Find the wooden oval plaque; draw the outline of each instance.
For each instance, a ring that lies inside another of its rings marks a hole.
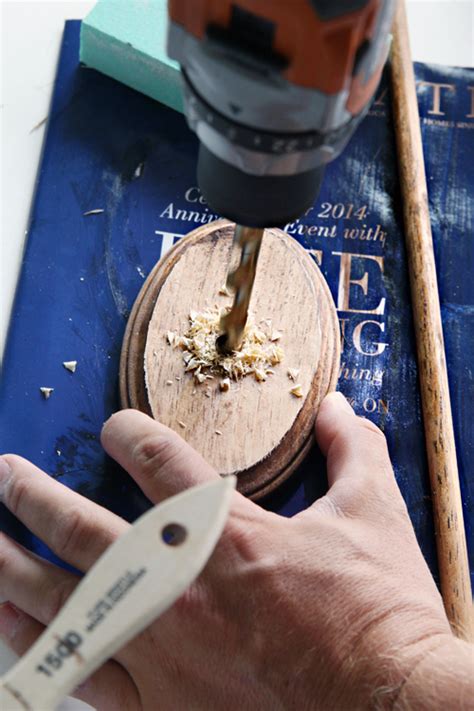
[[[217,379],[198,386],[191,374],[185,373],[180,352],[169,345],[166,338],[168,330],[184,335],[188,327],[190,312],[231,305],[232,297],[218,295],[226,277],[231,253],[233,224],[221,220],[196,229],[184,238],[158,263],[145,282],[132,310],[123,344],[120,379],[122,406],[141,409],[178,432],[221,474],[237,473],[239,490],[254,499],[268,494],[290,476],[309,450],[313,439],[313,424],[321,399],[336,386],[339,366],[339,330],[335,307],[325,280],[309,254],[292,238],[278,229],[266,229],[262,243],[251,304],[251,312],[256,323],[265,321],[281,334],[278,343],[284,351],[284,358],[265,382],[257,382],[251,375],[231,384],[230,391],[220,392]],[[294,384],[288,377],[288,368],[298,371],[303,397],[297,398],[289,392]]]

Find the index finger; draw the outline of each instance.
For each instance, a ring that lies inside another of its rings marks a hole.
[[[121,466],[129,472],[149,499],[155,504],[191,486],[216,478],[218,474],[201,456],[174,431],[139,411],[130,409],[121,411],[113,415],[104,425],[101,436],[101,441],[104,448]]]
[[[82,571],[88,570],[104,551],[129,526],[121,518],[65,487],[28,461],[16,455],[9,454],[0,457],[0,499],[10,511],[50,548],[58,557]]]

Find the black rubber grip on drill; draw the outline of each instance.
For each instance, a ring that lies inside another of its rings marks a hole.
[[[318,194],[324,171],[324,165],[306,172],[287,176],[259,176],[248,174],[218,158],[201,143],[199,151],[197,174],[199,186],[202,194],[213,211],[239,224],[251,227],[283,226],[301,216],[314,202]]]

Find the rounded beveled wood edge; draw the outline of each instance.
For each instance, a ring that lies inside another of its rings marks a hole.
[[[278,473],[264,485],[254,490],[250,490],[246,495],[251,499],[255,501],[262,499],[272,493],[282,485],[300,465],[304,460],[315,443],[315,436],[314,427],[317,414],[316,408],[313,414],[310,433],[307,439],[296,453],[294,459],[282,471]],[[340,365],[340,339],[337,315],[335,322],[333,321],[332,325],[336,339],[336,349],[337,355],[333,362],[333,366],[330,376],[327,390],[325,395],[336,390],[339,375]],[[329,293],[331,300],[333,296]]]
[[[258,500],[271,493],[287,480],[304,459],[314,442],[314,424],[318,407],[325,394],[335,389],[338,377],[340,356],[340,340],[337,314],[329,288],[320,270],[304,248],[287,234],[291,246],[302,258],[302,264],[316,289],[320,289],[325,296],[322,301],[326,312],[327,324],[331,333],[326,332],[321,334],[320,360],[316,369],[310,391],[290,430],[266,457],[247,469],[237,473],[239,491],[253,500]],[[194,230],[176,243],[166,255],[154,267],[143,284],[132,309],[124,336],[120,362],[120,401],[123,408],[132,407],[152,416],[145,384],[144,358],[149,322],[163,284],[184,251],[203,238],[201,232],[210,225],[205,225]],[[222,230],[226,233],[235,226],[227,220],[219,220],[214,225],[214,232],[205,234],[211,239],[218,239],[218,233]],[[330,369],[321,368],[321,360],[324,356],[324,362],[333,364]],[[283,468],[275,471],[275,461],[283,461]]]
[[[261,498],[280,486],[291,474],[297,467],[304,457],[296,461],[299,452],[304,450],[305,454],[309,451],[308,440],[312,437],[314,425],[319,405],[325,395],[336,388],[339,372],[340,342],[337,318],[331,324],[333,334],[332,338],[325,333],[321,346],[321,353],[326,352],[325,358],[328,362],[332,362],[332,368],[327,371],[317,368],[311,388],[318,393],[324,393],[317,403],[313,403],[307,398],[308,406],[307,410],[300,410],[291,428],[275,448],[268,454],[266,458],[252,467],[247,469],[239,474],[239,490],[252,498]],[[296,456],[285,464],[282,470],[275,473],[272,478],[269,474],[272,458],[279,459],[283,457],[282,452],[296,450]],[[257,468],[261,469],[266,466],[267,481],[264,486],[259,485],[256,475],[258,474]],[[335,352],[329,353],[328,346],[332,343],[336,343]],[[294,447],[295,431],[299,426],[300,430],[297,434],[298,442]]]
[[[316,441],[314,427],[318,410],[315,410],[313,415],[310,435],[299,451],[296,452],[295,457],[290,464],[266,484],[260,488],[256,488],[254,491],[250,490],[244,494],[254,501],[257,501],[272,493],[282,485],[300,465],[306,457]],[[339,373],[340,346],[337,350],[337,359],[334,364],[329,381],[327,390],[325,395],[336,390]],[[340,343],[338,322],[336,320],[336,329],[335,334],[338,338],[338,344]]]

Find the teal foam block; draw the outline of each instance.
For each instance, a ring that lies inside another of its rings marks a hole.
[[[100,0],[82,22],[80,41],[80,61],[87,66],[95,69],[157,100],[178,111],[183,112],[183,101],[179,65],[167,57],[166,44],[168,17],[166,0]]]

